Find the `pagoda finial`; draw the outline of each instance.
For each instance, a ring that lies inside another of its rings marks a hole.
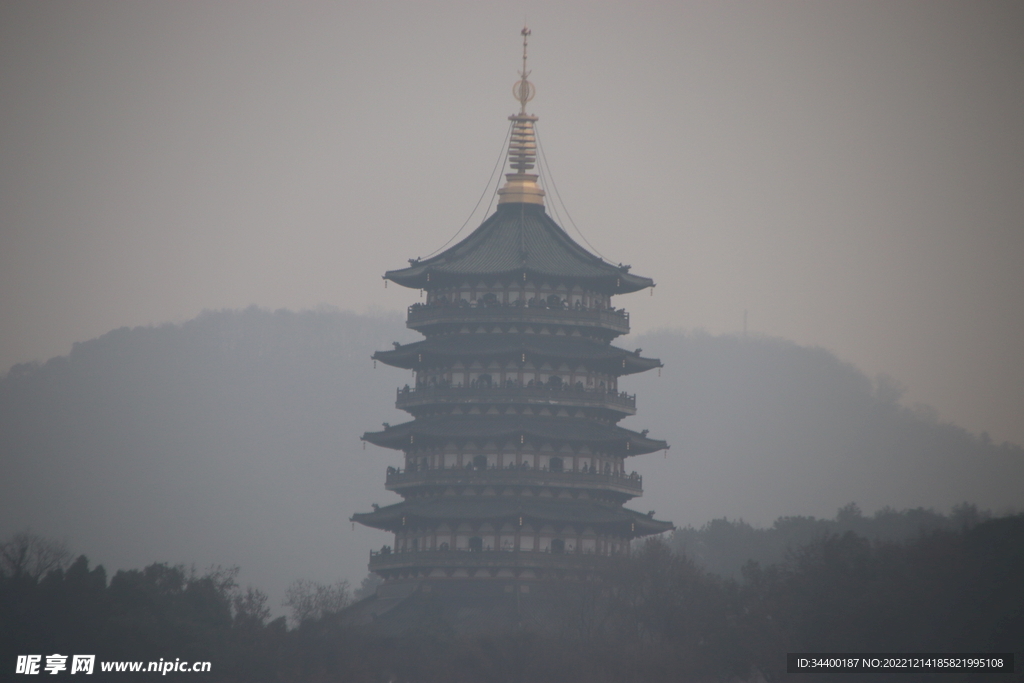
[[[532,83],[527,80],[530,73],[527,69],[527,40],[531,33],[530,29],[525,25],[521,32],[523,39],[523,68],[520,72],[521,80],[516,83],[514,87],[514,94],[516,98],[521,104],[521,115],[526,113],[526,103],[533,99],[535,93],[535,89]]]
[[[538,117],[526,114],[526,104],[533,99],[536,91],[534,85],[527,79],[531,72],[527,70],[527,40],[531,33],[530,29],[524,26],[521,32],[523,39],[523,67],[519,73],[520,79],[513,87],[513,94],[521,106],[519,113],[509,117],[513,124],[509,149],[509,158],[510,166],[515,172],[506,174],[507,183],[498,191],[499,199],[497,204],[510,203],[526,203],[543,205],[544,192],[537,183],[538,175],[526,172],[536,166],[536,138],[533,125]]]

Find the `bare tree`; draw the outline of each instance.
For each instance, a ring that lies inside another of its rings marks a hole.
[[[329,585],[303,579],[299,579],[292,582],[286,590],[286,598],[283,604],[291,609],[294,623],[299,624],[307,620],[317,620],[326,615],[339,611],[351,603],[351,591],[347,581],[341,580]]]
[[[0,576],[16,578],[26,576],[34,580],[38,580],[54,569],[65,569],[70,563],[72,554],[65,542],[49,539],[25,531],[14,534],[9,541],[0,542]]]
[[[268,595],[261,590],[248,586],[244,592],[239,591],[233,597],[232,601],[235,614],[234,618],[237,625],[255,628],[264,626],[272,613],[268,605]]]

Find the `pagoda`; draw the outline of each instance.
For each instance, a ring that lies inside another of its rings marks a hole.
[[[612,339],[629,332],[629,313],[613,306],[612,297],[655,286],[653,280],[630,273],[628,266],[613,265],[583,249],[547,214],[536,172],[535,116],[525,111],[535,92],[525,65],[527,29],[523,29],[523,70],[514,90],[521,107],[510,119],[509,171],[494,213],[462,241],[431,258],[411,260],[409,267],[386,272],[384,279],[425,292],[425,301],[408,308],[407,326],[426,336],[423,340],[374,353],[373,360],[414,372],[415,382],[398,390],[396,406],[412,415],[413,420],[362,435],[363,441],[404,452],[404,467],[388,467],[385,488],[402,496],[401,502],[351,516],[352,521],[394,533],[394,543],[370,554],[369,569],[383,578],[378,597],[403,598],[415,592],[449,596],[533,594],[570,582],[599,580],[615,556],[628,554],[632,539],[671,530],[672,524],[622,506],[642,493],[642,478],[628,467],[628,458],[669,448],[666,443],[617,425],[636,411],[635,396],[619,390],[619,377],[661,367],[660,361],[611,345]]]

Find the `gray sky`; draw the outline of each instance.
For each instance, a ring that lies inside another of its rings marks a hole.
[[[25,2],[0,3],[0,367],[67,353],[72,345],[118,327],[189,319],[204,309],[246,306],[402,310],[418,295],[381,285],[381,273],[438,248],[462,224],[483,190],[509,123],[524,14],[533,31],[530,50],[540,135],[560,193],[578,227],[602,254],[658,281],[655,293],[622,298],[637,331],[669,327],[738,332],[748,309],[750,330],[827,348],[870,373],[888,373],[908,387],[906,401],[932,404],[943,419],[1024,444],[1024,5],[1020,2],[773,2],[769,3],[417,2]]]

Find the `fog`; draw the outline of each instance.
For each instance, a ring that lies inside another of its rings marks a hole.
[[[930,404],[943,416],[1000,441],[1024,442],[1024,315],[1022,311],[1024,236],[1024,10],[1018,2],[700,3],[265,3],[95,2],[76,4],[4,2],[0,23],[0,367],[67,353],[72,345],[121,326],[187,320],[205,309],[265,307],[403,310],[417,294],[382,288],[381,273],[440,247],[471,212],[497,156],[510,112],[524,15],[533,30],[530,61],[540,133],[558,189],[574,221],[601,253],[657,280],[656,295],[626,300],[637,331],[668,327],[739,331],[746,309],[751,330],[831,349],[871,374],[887,372],[908,387],[907,401]]]
[[[541,142],[569,216],[599,253],[657,281],[656,291],[620,298],[648,355],[669,357],[662,329],[705,330],[712,339],[735,339],[747,320],[750,338],[824,349],[852,367],[869,397],[881,374],[919,419],[966,428],[931,443],[1024,443],[1024,268],[1024,6],[1017,2],[699,3],[262,3],[100,2],[66,4],[19,1],[0,6],[0,368],[49,359],[117,328],[187,322],[207,309],[311,309],[321,305],[384,317],[403,335],[396,318],[418,293],[382,285],[381,274],[442,245],[470,215],[499,152],[513,101],[523,16],[532,28],[530,59]],[[23,489],[4,509],[5,532],[26,526],[73,540],[79,549],[116,566],[160,560],[259,564],[260,551],[218,551],[235,527],[270,547],[290,529],[306,535],[254,574],[255,580],[358,578],[375,532],[364,530],[332,547],[332,534],[349,534],[347,516],[383,496],[381,451],[353,454],[360,433],[394,417],[392,375],[373,386],[380,395],[331,405],[352,412],[344,432],[265,465],[289,471],[281,496],[311,486],[310,499],[273,521],[281,535],[262,536],[241,514],[253,501],[199,509],[239,516],[213,525],[198,547],[188,531],[208,522],[196,510],[168,529],[180,537],[150,536],[142,514],[129,543],[119,545],[92,526],[127,518],[154,500],[84,487],[85,521],[70,523],[75,506]],[[645,505],[681,525],[728,514],[767,524],[777,514],[827,514],[856,498],[863,507],[1014,503],[994,472],[958,487],[962,471],[951,465],[933,485],[909,490],[900,501],[884,468],[853,466],[845,445],[818,463],[830,485],[804,498],[799,483],[759,492],[758,478],[783,466],[769,457],[738,483],[734,472],[759,454],[736,451],[739,437],[699,442],[670,428],[708,415],[715,403],[671,403],[672,382],[696,381],[694,367],[669,364],[662,378],[632,378],[640,413],[629,422],[673,443],[667,459],[648,455]],[[224,487],[208,480],[189,494],[163,491],[168,511],[236,487],[247,441],[223,444],[181,437],[177,445],[158,440],[150,459],[121,461],[108,488],[157,492],[160,467],[173,471],[177,453],[221,470]],[[783,438],[779,419],[769,453],[809,454],[835,434]],[[3,454],[7,482],[41,487],[48,480],[13,451]],[[391,339],[376,331],[354,336],[353,357],[364,358]],[[900,467],[912,471],[927,448],[916,442]],[[754,405],[727,403],[736,419],[756,418]],[[290,414],[281,434],[303,434],[301,414]],[[873,453],[898,454],[879,436]],[[838,427],[855,431],[872,423],[851,419]],[[65,493],[75,487],[50,464]],[[101,433],[85,453],[103,453]],[[797,478],[810,466],[794,454]],[[349,481],[332,495],[324,482]],[[736,496],[716,498],[733,481]],[[270,444],[296,444],[280,434]]]
[[[410,380],[407,372],[371,362],[367,350],[415,338],[398,316],[368,316],[334,311],[274,312],[252,308],[242,311],[209,312],[181,325],[116,329],[40,366],[20,364],[0,380],[0,452],[4,456],[0,490],[0,539],[23,529],[62,540],[110,570],[141,567],[152,562],[239,565],[242,580],[269,592],[277,608],[286,586],[295,579],[361,582],[370,550],[393,542],[393,535],[347,522],[351,514],[400,500],[384,488],[385,468],[404,465],[401,452],[360,443],[360,434],[410,419],[394,408],[395,390]],[[899,405],[899,389],[891,379],[873,379],[824,350],[759,336],[662,333],[622,341],[664,361],[664,371],[623,378],[622,388],[637,395],[638,413],[621,424],[669,442],[669,451],[630,458],[626,467],[643,475],[644,495],[627,506],[695,529],[721,516],[767,527],[779,516],[834,517],[839,507],[854,502],[870,515],[883,508],[926,508],[945,514],[965,500],[998,515],[1024,508],[1019,482],[1024,479],[1024,449],[995,444],[922,410]]]

